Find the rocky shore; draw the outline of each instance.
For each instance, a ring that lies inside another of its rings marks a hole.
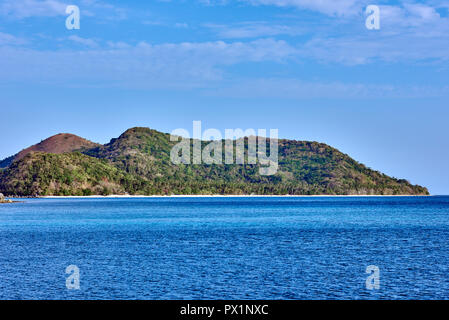
[[[0,194],[0,204],[5,203],[13,203],[14,201],[8,199],[7,200],[1,192]]]

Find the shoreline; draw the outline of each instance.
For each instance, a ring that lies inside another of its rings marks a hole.
[[[101,195],[93,195],[89,196],[48,196],[36,197],[36,199],[84,199],[101,198],[105,199],[110,198],[172,198],[246,198],[277,197],[281,198],[290,197],[428,197],[433,195],[109,195],[105,196]]]

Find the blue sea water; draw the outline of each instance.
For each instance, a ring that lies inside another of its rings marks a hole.
[[[51,199],[25,199],[23,203],[0,205],[0,299],[449,299],[449,197],[288,197],[242,198],[229,198]],[[80,290],[66,289],[66,268],[74,264],[80,269]],[[380,288],[372,290],[366,289],[367,269],[370,264],[380,268]]]

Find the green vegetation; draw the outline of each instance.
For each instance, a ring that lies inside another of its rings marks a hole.
[[[259,171],[259,164],[253,165],[173,165],[170,160],[170,151],[175,142],[170,142],[170,135],[146,128],[132,128],[107,144],[79,152],[62,154],[32,153],[20,160],[12,162],[9,167],[0,172],[0,191],[6,194],[31,196],[38,195],[96,195],[119,194],[165,195],[174,194],[235,194],[314,195],[319,194],[342,195],[374,194],[381,195],[397,195],[401,194],[420,195],[428,194],[427,189],[420,186],[415,186],[404,180],[395,179],[368,168],[335,149],[322,143],[286,140],[279,140],[279,168],[277,174],[270,176],[260,176]]]
[[[6,194],[25,196],[30,196],[59,195],[63,196],[76,195],[80,196],[87,195],[97,195],[124,194],[129,186],[140,186],[139,183],[143,184],[146,182],[136,177],[132,176],[108,164],[106,160],[102,160],[94,158],[78,153],[55,154],[41,153],[30,153],[22,159],[18,161],[13,162],[10,167],[0,172],[0,189]]]

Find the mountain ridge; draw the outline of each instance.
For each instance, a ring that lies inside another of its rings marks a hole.
[[[95,194],[106,195],[111,194],[156,195],[183,194],[288,195],[429,195],[428,189],[410,184],[407,180],[393,178],[369,168],[336,149],[323,143],[282,139],[278,139],[279,170],[274,176],[263,176],[259,174],[260,163],[249,165],[225,164],[185,164],[175,165],[170,160],[170,151],[177,142],[170,141],[170,135],[153,129],[138,127],[134,127],[127,130],[118,137],[103,145],[90,142],[89,147],[76,150],[69,146],[61,146],[57,151],[69,150],[68,152],[52,153],[31,151],[21,158],[13,159],[7,168],[0,171],[0,192],[11,195],[86,195]],[[246,151],[248,147],[248,139],[244,138]],[[210,142],[202,141],[203,146]],[[220,140],[223,146],[226,140]]]

